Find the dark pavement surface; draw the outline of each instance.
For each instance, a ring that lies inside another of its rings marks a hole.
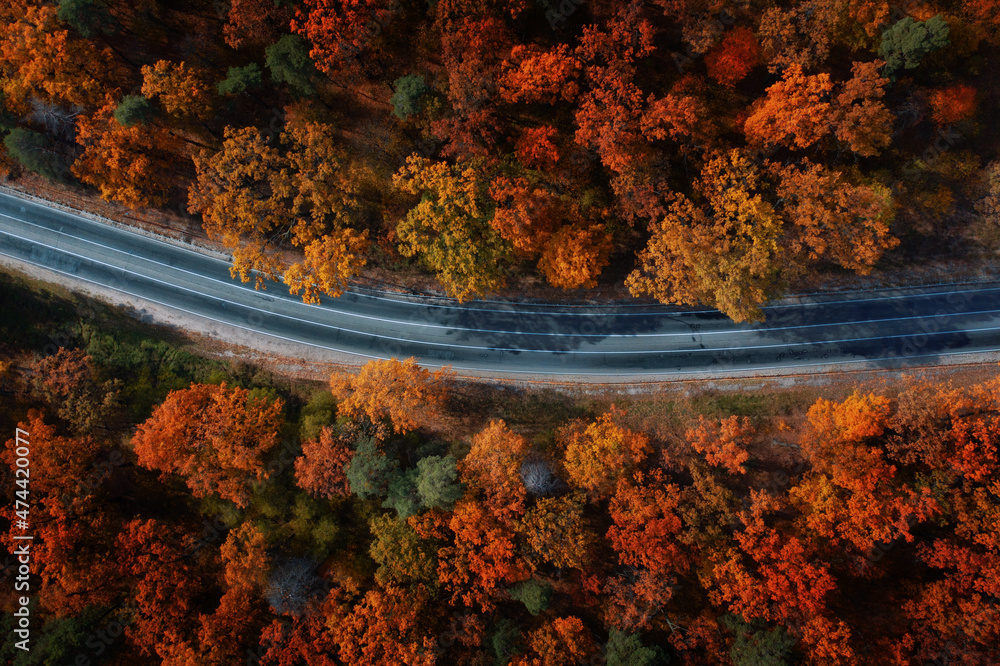
[[[460,304],[450,300],[357,289],[337,299],[324,298],[320,306],[307,305],[276,283],[263,292],[230,277],[228,262],[185,247],[0,192],[0,254],[215,321],[286,340],[363,357],[414,357],[427,366],[451,364],[455,369],[499,373],[572,376],[646,376],[802,372],[837,364],[844,368],[933,364],[953,355],[1000,351],[1000,283],[982,283],[805,296],[769,305],[764,323],[736,325],[717,312],[659,305],[567,306],[474,301]]]

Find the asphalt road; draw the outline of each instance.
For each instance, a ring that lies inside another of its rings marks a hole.
[[[0,192],[0,254],[89,283],[108,287],[147,301],[274,338],[365,358],[415,357],[424,365],[512,375],[610,377],[765,374],[915,364],[928,365],[964,355],[1000,351],[1000,283],[981,283],[797,297],[768,306],[763,324],[736,325],[716,311],[639,304],[604,307],[566,306],[477,301],[461,304],[441,298],[406,296],[362,289],[309,306],[275,283],[264,292],[230,278],[228,262],[198,251]]]

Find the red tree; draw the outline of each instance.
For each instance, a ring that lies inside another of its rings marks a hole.
[[[346,436],[337,436],[331,427],[323,427],[318,438],[302,442],[302,456],[295,460],[295,472],[297,485],[315,495],[329,499],[339,496],[346,496],[351,493],[344,470],[345,465],[350,461],[353,453]]]
[[[388,23],[393,13],[389,9],[389,0],[305,0],[295,9],[295,16],[290,25],[292,30],[308,40],[312,44],[311,57],[319,69],[329,75],[335,75],[339,72],[357,70],[360,64],[358,56],[367,49],[372,39],[382,31],[381,26]]]
[[[249,390],[218,385],[195,384],[188,389],[171,392],[163,403],[156,408],[148,420],[139,426],[132,440],[140,465],[162,472],[180,474],[196,496],[203,497],[213,492],[244,507],[250,496],[250,482],[265,480],[264,458],[275,445],[283,422],[283,403],[252,396]]]
[[[765,524],[764,513],[771,503],[762,495],[755,495],[752,514],[743,516],[747,527],[735,535],[740,550],[732,550],[715,565],[711,573],[711,596],[716,603],[725,603],[731,611],[748,620],[757,618],[780,623],[802,638],[812,660],[827,664],[844,664],[857,663],[849,642],[850,630],[844,621],[831,618],[827,598],[836,588],[836,582],[825,564],[815,558],[815,548],[793,534],[787,534]]]
[[[222,27],[226,44],[234,49],[251,47],[260,48],[274,43],[289,23],[291,13],[283,6],[278,5],[271,0],[231,0],[227,23]]]
[[[608,537],[622,564],[631,567],[642,567],[660,575],[670,571],[682,571],[688,566],[688,560],[677,538],[683,526],[677,512],[680,500],[680,491],[676,485],[666,483],[661,472],[655,469],[647,475],[637,471],[631,479],[621,479],[607,509],[613,522],[608,531]]]
[[[136,519],[124,525],[115,547],[118,561],[123,573],[134,581],[136,609],[134,623],[126,630],[130,640],[147,656],[157,655],[163,660],[184,649],[183,642],[191,640],[197,631],[196,614],[200,597],[208,582],[204,568],[195,561],[192,538],[179,526],[152,520]]]
[[[519,471],[529,449],[528,442],[521,436],[511,432],[503,421],[495,420],[473,437],[471,450],[459,464],[462,479],[473,489],[483,493],[483,504],[492,513],[502,520],[518,516],[523,512],[526,496],[526,490]]]
[[[515,145],[515,153],[521,163],[528,167],[544,170],[553,168],[559,160],[560,154],[552,139],[556,135],[557,129],[549,125],[544,125],[539,127],[527,128],[522,131]]]
[[[706,460],[710,465],[722,467],[732,474],[742,474],[747,471],[743,464],[750,458],[745,448],[756,431],[745,416],[741,421],[736,415],[717,422],[706,420],[702,415],[697,426],[687,431],[686,437],[696,451],[704,455]]]
[[[748,28],[741,26],[728,32],[720,44],[706,55],[705,60],[709,75],[721,84],[728,86],[732,86],[747,76],[761,61],[762,54],[761,49],[752,31]]]
[[[380,666],[384,664],[405,664],[409,666],[430,666],[436,663],[436,641],[429,632],[429,617],[428,594],[422,587],[412,592],[392,586],[384,588],[375,588],[366,593],[362,600],[350,609],[339,607],[328,615],[328,625],[332,638],[339,647],[338,654],[343,662],[360,666]]]
[[[932,110],[932,116],[936,124],[943,126],[950,125],[972,117],[976,110],[976,89],[971,85],[959,83],[932,92],[930,96],[930,102]]]
[[[451,592],[454,602],[487,610],[492,609],[496,602],[495,596],[501,589],[529,577],[530,570],[524,561],[517,555],[512,531],[487,512],[482,504],[472,499],[463,499],[456,505],[448,526],[454,537],[453,545],[439,549],[439,579],[443,586]]]

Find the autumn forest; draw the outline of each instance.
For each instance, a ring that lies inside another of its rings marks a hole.
[[[106,306],[0,270],[0,559],[0,663],[24,666],[169,664],[173,666],[496,665],[992,665],[1000,663],[1000,384],[995,367],[978,376],[917,374],[778,389],[581,392],[479,382],[396,358],[333,374],[322,384],[193,350],[179,334],[140,324]],[[938,265],[958,275],[994,260],[1000,248],[999,1],[985,0],[7,0],[0,2],[0,178],[25,192],[66,191],[115,211],[158,218],[231,254],[233,277],[260,285],[275,280],[309,303],[341,294],[353,280],[383,280],[463,300],[531,292],[551,300],[635,299],[716,308],[735,321],[758,321],[767,301],[820,282]],[[15,649],[16,507],[18,431],[31,434],[31,653]]]

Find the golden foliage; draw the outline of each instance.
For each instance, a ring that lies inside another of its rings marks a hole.
[[[367,230],[357,231],[348,227],[359,216],[358,175],[346,163],[343,151],[336,147],[332,129],[316,122],[293,123],[281,134],[279,147],[271,145],[256,128],[226,128],[222,151],[194,157],[198,178],[189,190],[189,211],[202,214],[206,232],[233,252],[232,274],[245,282],[254,279],[256,288],[263,288],[265,281],[283,279],[293,294],[302,293],[305,302],[317,302],[320,294],[340,296],[349,278],[364,266],[368,242]],[[303,260],[289,263],[284,253],[289,246],[303,249]]]
[[[693,305],[704,303],[714,306],[737,322],[762,318],[760,306],[777,292],[784,255],[781,245],[782,220],[759,192],[760,170],[745,156],[734,150],[710,161],[703,171],[700,187],[706,199],[706,207],[699,207],[686,197],[678,195],[664,218],[653,225],[651,239],[639,255],[640,266],[628,276],[626,283],[633,296],[649,295],[663,302],[676,302]]]
[[[402,361],[393,358],[388,360],[371,361],[365,364],[358,374],[337,373],[331,377],[331,389],[338,402],[338,415],[350,418],[366,417],[375,424],[388,417],[396,433],[413,430],[439,414],[447,397],[447,381],[453,373],[446,367],[433,373],[419,366],[413,357]]]
[[[81,116],[77,121],[77,142],[85,149],[71,167],[73,174],[82,181],[98,188],[102,199],[121,203],[133,209],[165,205],[167,200],[168,182],[163,173],[171,168],[171,152],[176,150],[176,144],[166,132],[154,126],[134,125],[130,127],[123,126],[114,118],[115,102],[109,97],[104,106],[91,116]]]
[[[475,296],[482,296],[505,285],[504,265],[510,254],[510,244],[489,225],[493,212],[481,173],[474,164],[450,165],[413,155],[393,178],[394,187],[404,192],[421,198],[397,226],[400,252],[405,256],[420,255],[427,266],[436,272],[438,278],[450,295],[460,300]]]
[[[21,112],[27,112],[29,99],[36,96],[63,106],[93,107],[99,104],[105,95],[106,81],[115,74],[110,50],[97,48],[89,41],[72,37],[57,19],[58,7],[53,5],[38,6],[30,3],[9,20],[0,22],[0,88],[5,96],[4,103]]]
[[[593,497],[601,497],[613,491],[618,480],[627,474],[652,451],[647,437],[623,427],[617,423],[624,412],[613,409],[585,427],[579,423],[570,424],[559,431],[556,439],[564,449],[564,466],[570,481],[573,485],[586,491]]]
[[[549,283],[562,289],[589,288],[596,286],[598,277],[603,269],[609,262],[609,257],[612,247],[612,238],[605,232],[603,224],[586,227],[575,225],[567,225],[555,232],[546,244],[539,261],[539,267]]]

